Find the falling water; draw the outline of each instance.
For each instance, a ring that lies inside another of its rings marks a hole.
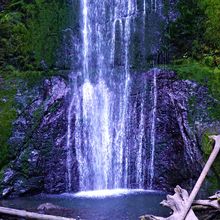
[[[71,120],[72,110],[74,102],[74,99],[72,99],[68,110],[68,120],[67,137],[67,161],[66,159],[67,167],[67,191],[71,191],[72,186],[71,182],[72,184],[72,176],[71,172],[72,160],[72,150],[70,140],[71,142],[71,135],[72,131],[71,126]]]
[[[149,188],[151,189],[153,188],[154,170],[154,162],[155,148],[155,144],[156,126],[156,120],[157,102],[157,69],[154,69],[153,82],[153,101],[152,118],[151,135],[151,141],[150,139],[151,147],[151,154],[150,158],[149,173]]]
[[[82,70],[83,82],[80,87],[75,86],[74,94],[78,96],[73,96],[69,107],[68,114],[67,154],[67,173],[68,191],[71,191],[72,185],[71,162],[73,142],[70,135],[74,135],[74,142],[79,169],[79,184],[81,190],[89,190],[125,187],[126,179],[127,160],[126,151],[124,147],[125,137],[125,127],[130,78],[129,61],[130,30],[131,22],[130,15],[135,13],[135,6],[133,1],[129,0],[128,4],[116,2],[116,7],[109,18],[105,10],[106,3],[105,1],[90,4],[85,0],[81,3],[82,9],[82,45],[83,50],[82,57]],[[106,60],[111,59],[114,65],[116,26],[119,23],[121,37],[120,42],[124,51],[122,51],[121,60],[124,61],[124,73],[118,83],[111,85],[107,82],[111,80],[112,70]],[[108,31],[108,26],[100,18],[100,16],[110,22],[113,16],[112,29]],[[75,115],[74,133],[71,125],[73,115]],[[90,71],[94,71],[98,74],[98,78],[94,79]],[[109,38],[109,32],[111,32],[111,37]],[[108,78],[104,78],[107,74]]]
[[[151,5],[152,11],[153,9],[156,13],[157,9],[157,0],[151,0]]]
[[[138,131],[138,135],[137,142],[138,148],[136,164],[136,171],[137,169],[136,177],[136,181],[138,184],[138,188],[144,188],[144,179],[145,175],[144,174],[144,169],[143,152],[143,141],[145,133],[145,121],[144,104],[145,106],[144,97],[145,93],[143,93],[142,98],[140,114],[140,121]]]
[[[132,43],[132,33],[135,29],[135,19],[140,15],[136,0],[123,1],[119,0],[112,1],[104,0],[91,1],[85,0],[81,0],[81,19],[80,23],[81,27],[81,67],[78,74],[72,73],[73,77],[72,82],[71,99],[68,111],[67,148],[67,158],[66,162],[67,174],[67,191],[73,191],[74,179],[73,166],[77,165],[79,176],[78,182],[80,191],[91,190],[97,190],[117,188],[128,188],[134,186],[144,188],[145,173],[147,169],[146,164],[144,161],[146,152],[144,149],[146,144],[144,141],[146,116],[145,109],[146,102],[141,103],[141,112],[133,122],[129,124],[131,108],[129,105],[131,92],[131,80],[130,67],[131,59],[130,50]],[[150,186],[152,188],[154,172],[155,129],[156,105],[156,74],[154,77],[154,103],[152,117],[151,141]],[[146,0],[143,0],[142,9],[139,9],[144,16],[145,21],[147,7]],[[135,159],[130,148],[130,142],[134,143],[136,153]],[[136,128],[138,123],[138,128],[134,137],[130,128]],[[131,164],[136,164],[132,175],[130,170]],[[144,94],[140,100],[144,100]],[[144,29],[140,31],[144,34]]]
[[[73,164],[73,159],[72,161],[73,156],[72,143],[71,144],[72,138],[72,118],[75,101],[76,101],[75,96],[73,96],[72,98],[71,96],[71,101],[68,110],[67,119],[68,123],[67,132],[67,144],[66,148],[67,152],[67,157],[66,162],[67,172],[66,183],[67,181],[66,189],[69,193],[71,191],[72,187],[72,172],[71,172]],[[74,90],[75,92],[75,87]]]
[[[82,6],[83,10],[82,16],[83,18],[83,29],[82,33],[83,39],[83,50],[82,48],[83,54],[83,72],[85,76],[85,78],[88,78],[89,64],[89,58],[88,60],[89,52],[89,34],[88,17],[88,11],[87,0],[83,0]]]

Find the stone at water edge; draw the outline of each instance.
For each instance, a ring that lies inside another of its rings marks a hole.
[[[78,220],[81,219],[81,218],[74,213],[74,210],[60,206],[52,204],[53,203],[44,203],[40,205],[39,205],[37,209],[38,213],[43,214],[59,216],[70,218],[73,218]]]

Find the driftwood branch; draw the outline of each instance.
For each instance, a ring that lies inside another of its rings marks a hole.
[[[203,182],[219,152],[220,150],[220,135],[216,136],[211,136],[209,137],[215,141],[215,145],[213,150],[203,170],[192,191],[189,197],[187,191],[178,186],[174,189],[175,193],[173,196],[168,195],[166,200],[161,203],[164,206],[169,208],[173,211],[172,215],[166,218],[149,215],[146,215],[139,218],[142,220],[196,220],[198,219],[194,213],[191,207],[196,196],[198,192],[201,187]],[[199,205],[204,207],[207,206],[220,210],[219,200],[220,196],[218,194],[213,197],[212,198],[211,196],[209,200],[198,200],[194,202],[195,205]]]
[[[220,213],[220,191],[219,191],[213,196],[209,197],[209,199],[205,200],[195,200],[193,203],[192,210],[196,212],[196,213],[200,215],[201,219],[205,219],[210,220],[212,215],[216,213]],[[142,220],[178,220],[179,218],[178,211],[176,210],[180,210],[183,207],[178,205],[183,201],[179,200],[179,199],[177,195],[182,195],[183,198],[187,199],[188,193],[183,189],[181,189],[178,185],[175,190],[176,194],[173,196],[167,196],[167,200],[160,203],[164,206],[170,208],[178,215],[174,215],[174,214],[167,218],[149,215],[146,215],[139,218]],[[188,214],[186,219],[190,219],[193,220],[198,218],[196,217],[190,213],[190,215]],[[175,204],[177,200],[178,202],[177,206],[173,205],[173,201]],[[191,209],[190,212],[192,212]]]
[[[203,170],[192,191],[185,207],[185,209],[181,216],[180,216],[179,220],[183,220],[186,218],[188,211],[189,213],[190,207],[191,207],[193,202],[207,175],[210,169],[218,154],[220,150],[220,135],[216,136],[211,136],[209,137],[215,141],[215,145],[213,150]]]
[[[179,220],[180,215],[182,215],[185,209],[185,206],[188,200],[189,196],[187,191],[183,189],[179,186],[178,186],[174,189],[175,193],[173,196],[169,195],[168,195],[166,200],[162,201],[161,204],[162,206],[170,208],[172,210],[173,214],[167,218],[149,215],[142,216],[140,219],[143,220]],[[198,220],[191,208],[188,214],[186,220]]]
[[[197,200],[193,202],[193,206],[200,206],[201,208],[204,207],[204,208],[207,207],[211,207],[215,209],[219,209],[220,211],[220,204],[218,200]]]
[[[3,214],[10,216],[22,217],[23,218],[27,219],[44,220],[76,220],[72,218],[59,217],[61,216],[59,216],[45,215],[32,212],[30,212],[23,210],[12,209],[10,208],[0,207],[0,213]]]

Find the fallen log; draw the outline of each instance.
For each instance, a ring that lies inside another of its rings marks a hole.
[[[32,212],[30,212],[23,210],[12,209],[10,208],[0,207],[0,213],[6,215],[10,216],[14,216],[23,218],[27,219],[44,220],[76,220],[72,218],[61,217],[59,216],[45,215]]]
[[[191,196],[188,196],[188,192],[179,186],[178,185],[175,189],[175,194],[172,196],[168,195],[166,200],[161,203],[161,205],[162,205],[169,208],[173,211],[173,214],[167,218],[154,216],[150,215],[141,216],[140,219],[143,220],[196,220],[198,219],[193,211],[191,207],[194,200],[198,192],[201,187],[203,182],[219,152],[220,150],[220,135],[216,136],[211,136],[209,137],[215,141],[215,145],[213,150],[205,166],[190,195]],[[197,205],[208,206],[215,208],[219,211],[219,201],[218,194],[215,201],[207,200],[197,200]],[[214,198],[215,197],[210,197],[210,199]]]

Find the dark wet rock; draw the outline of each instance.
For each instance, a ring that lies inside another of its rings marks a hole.
[[[66,121],[66,110],[68,105],[66,97],[69,90],[65,80],[61,77],[57,76],[45,80],[32,88],[27,88],[24,84],[24,88],[19,88],[16,98],[18,108],[19,116],[13,124],[13,132],[9,142],[10,146],[10,157],[11,163],[9,164],[10,168],[5,170],[0,186],[1,195],[14,196],[42,192],[42,191],[51,192],[55,189],[58,192],[64,191],[65,173],[64,163],[65,159],[65,149]],[[50,187],[46,187],[48,183],[51,183]],[[57,175],[52,175],[54,171]]]
[[[33,167],[36,167],[37,162],[39,158],[39,152],[36,150],[34,150],[30,152],[28,160],[29,163],[32,164]]]
[[[44,69],[44,71],[48,70],[48,66],[45,60],[41,60],[40,63],[40,65],[43,71]]]
[[[55,205],[51,203],[45,203],[40,205],[39,205],[37,209],[38,213],[43,214],[58,216],[60,216],[64,217],[80,219],[80,218],[76,216],[73,209],[70,209]]]
[[[13,188],[11,187],[7,187],[9,188],[4,188],[2,192],[2,196],[3,198],[6,197],[12,192]]]
[[[158,104],[157,108],[156,137],[155,167],[156,171],[155,180],[155,186],[161,189],[169,190],[176,185],[181,183],[183,187],[190,189],[195,182],[202,168],[203,163],[199,148],[200,146],[196,137],[196,133],[189,121],[190,113],[190,107],[189,102],[192,97],[197,97],[200,101],[201,109],[198,105],[201,118],[208,114],[206,110],[207,106],[206,102],[209,98],[207,91],[197,84],[191,81],[177,80],[175,76],[169,73],[169,77],[158,77]],[[161,75],[166,75],[166,71],[162,71]]]
[[[20,195],[25,194],[27,191],[28,190],[26,185],[25,184],[25,179],[19,179],[15,181],[13,185],[13,190]]]
[[[6,183],[10,182],[13,178],[15,173],[14,172],[12,169],[9,168],[4,172],[3,181],[1,182]]]
[[[214,100],[209,94],[207,88],[201,86],[194,82],[187,80],[179,80],[176,74],[170,71],[155,69],[151,70],[138,76],[139,77],[133,76],[132,81],[133,85],[132,90],[132,97],[130,101],[139,103],[143,102],[143,92],[148,100],[144,105],[145,117],[145,131],[145,143],[146,149],[144,149],[147,163],[150,161],[150,136],[149,132],[151,128],[151,117],[153,99],[152,92],[153,77],[156,73],[157,79],[157,98],[155,148],[155,158],[154,162],[155,174],[153,182],[154,182],[154,189],[169,191],[179,184],[185,188],[190,190],[198,177],[204,164],[203,157],[201,150],[201,141],[203,133],[208,131],[216,133],[219,129],[219,123],[210,118],[209,113],[207,110],[209,106],[213,104]],[[145,186],[147,189],[148,183],[148,179],[146,174]],[[135,135],[135,130],[132,130],[131,135]],[[138,119],[139,115],[133,115],[133,117]],[[144,91],[143,83],[147,84]],[[139,108],[140,104],[136,106]],[[135,167],[135,161],[133,163]]]
[[[62,209],[62,207],[55,205],[51,203],[46,203],[39,205],[37,209],[39,212],[43,212],[53,209]]]
[[[194,211],[196,215],[199,218],[197,219],[206,220],[219,220],[220,218],[220,210],[215,210],[217,209],[207,207],[206,209],[202,210],[197,210],[195,209]]]
[[[65,70],[66,69],[75,69],[79,68],[80,62],[80,58],[79,53],[80,55],[80,49],[78,45],[80,45],[80,40],[76,34],[75,36],[75,31],[76,29],[67,28],[62,31],[62,47],[58,52],[58,58],[56,62],[56,66],[57,68]]]

